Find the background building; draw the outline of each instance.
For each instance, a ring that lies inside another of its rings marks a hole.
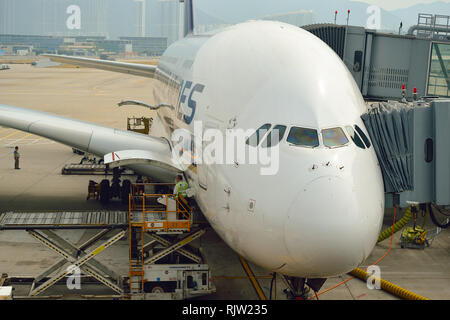
[[[142,55],[143,54],[150,56],[158,56],[163,54],[167,47],[167,39],[163,37],[120,37],[120,41],[128,43],[132,45],[132,51]]]
[[[183,5],[179,3],[179,0],[147,0],[146,13],[147,11],[147,23],[146,30],[147,36],[156,37],[166,37],[168,45],[178,40],[182,34],[180,31],[180,25],[183,25],[182,21],[183,17],[181,9]]]
[[[124,36],[145,37],[165,37],[169,45],[180,38],[180,18],[182,18],[180,9],[183,5],[177,0],[0,0],[0,34],[58,36],[103,36],[109,39],[117,39]],[[79,13],[73,11],[73,6],[79,7]],[[77,13],[80,19],[79,27],[76,24]]]
[[[0,0],[0,34],[17,34],[40,35],[77,36],[108,36],[108,0]],[[76,6],[80,9],[79,14],[76,12],[68,13],[68,9],[72,6]],[[73,25],[74,20],[70,17],[79,18],[79,25]]]

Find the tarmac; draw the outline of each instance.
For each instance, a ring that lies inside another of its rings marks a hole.
[[[132,116],[155,116],[149,111],[136,107],[118,108],[117,103],[123,100],[131,99],[153,103],[153,80],[96,70],[68,68],[34,68],[28,65],[13,65],[9,71],[0,71],[0,103],[44,111],[126,130],[126,118]],[[65,164],[78,163],[82,157],[73,153],[71,148],[45,139],[14,130],[0,127],[0,212],[13,211],[25,211],[29,212],[91,210],[105,209],[98,201],[86,199],[89,179],[100,182],[103,176],[61,176],[61,169]],[[379,264],[382,278],[430,299],[450,299],[450,229],[441,232],[426,250],[401,249],[399,235],[395,234],[390,252]],[[212,271],[213,279],[217,292],[202,299],[259,299],[244,270],[237,254],[226,245],[209,227],[205,236],[195,242],[194,246],[201,246]],[[0,273],[6,273],[11,277],[34,277],[55,263],[59,257],[41,245],[24,231],[0,231]],[[369,289],[364,281],[353,279],[319,296],[320,300],[389,300],[398,298],[383,291]],[[128,240],[122,240],[100,254],[97,259],[124,277],[128,272]],[[74,294],[115,294],[112,290],[100,285],[87,284],[78,292],[69,291],[64,285],[49,288],[45,295],[63,294],[68,298],[75,298]],[[269,298],[271,272],[249,263],[266,297]],[[59,235],[73,243],[82,243],[94,231],[67,231],[58,231]],[[388,252],[390,239],[377,245],[363,267],[369,266]],[[287,299],[283,291],[287,287],[278,276],[272,298]],[[321,291],[327,290],[347,279],[349,274],[328,279]],[[14,170],[13,148],[17,145],[21,154],[20,170]],[[25,285],[17,285],[15,295],[26,295],[29,288]],[[387,210],[384,229],[392,223],[392,212]],[[119,209],[124,208],[118,203],[113,203],[107,209]],[[157,123],[153,130],[158,130]],[[428,221],[427,226],[433,227]]]

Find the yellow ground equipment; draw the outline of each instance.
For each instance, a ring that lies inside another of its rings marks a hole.
[[[421,249],[425,249],[426,246],[429,246],[429,242],[426,238],[427,232],[426,230],[419,226],[414,226],[416,227],[410,227],[406,228],[402,231],[401,238],[401,247],[404,248]]]
[[[127,130],[130,131],[134,132],[148,135],[150,131],[151,126],[153,122],[153,118],[149,118],[143,117],[140,118],[134,117],[132,118],[127,118]]]

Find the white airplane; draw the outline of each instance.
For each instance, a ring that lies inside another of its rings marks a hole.
[[[163,137],[145,136],[23,108],[0,105],[0,125],[26,131],[105,158],[111,163],[129,167],[143,175],[165,182],[172,182],[175,174],[182,171],[195,192],[195,199],[213,228],[230,247],[245,258],[266,269],[288,276],[305,279],[326,278],[348,272],[364,262],[374,248],[381,228],[384,211],[384,191],[381,171],[361,116],[366,110],[366,105],[352,76],[340,58],[321,40],[303,29],[283,23],[267,21],[251,21],[232,26],[209,35],[188,34],[185,38],[171,45],[160,59],[158,66],[152,66],[65,56],[51,56],[55,61],[119,72],[155,79],[156,110],[166,130]],[[276,175],[264,176],[260,174],[260,165],[201,164],[184,167],[173,160],[171,135],[176,128],[183,128],[194,135],[194,120],[202,121],[204,130],[215,128],[224,133],[230,127],[245,129],[260,128],[259,145],[267,136],[262,130],[279,129],[280,137],[275,143],[279,148],[279,170]],[[186,34],[192,31],[192,3],[186,0]]]

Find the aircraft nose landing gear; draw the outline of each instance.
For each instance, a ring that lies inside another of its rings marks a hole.
[[[317,299],[317,293],[321,288],[327,279],[317,278],[319,279],[312,279],[298,278],[285,276],[283,277],[289,289],[285,289],[284,292],[289,300],[306,300],[310,299],[315,296]]]

